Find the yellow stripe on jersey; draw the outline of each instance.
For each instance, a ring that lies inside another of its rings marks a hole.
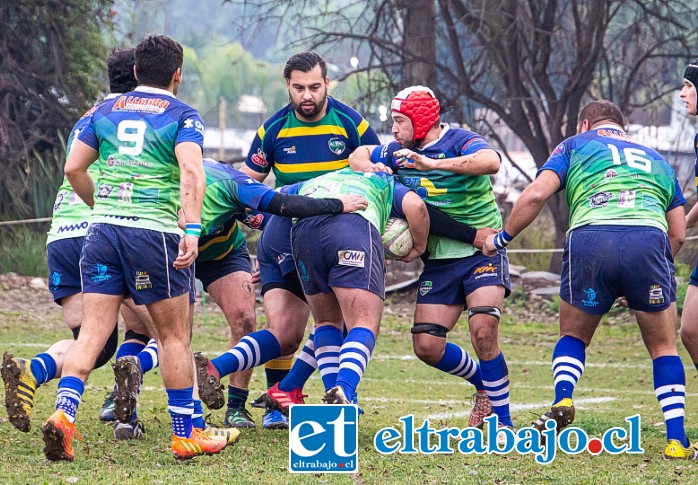
[[[368,122],[364,119],[363,118],[361,122],[358,126],[357,129],[359,137],[363,136],[364,132],[365,133],[369,126]]]
[[[213,259],[216,260],[221,260],[225,258],[234,248],[234,245],[232,241],[231,240],[231,244],[230,244],[228,249],[221,255]]]
[[[263,139],[266,132],[266,131],[263,124],[258,130],[257,134],[260,140],[262,140]]]
[[[445,194],[449,191],[446,188],[438,189],[435,186],[432,181],[426,178],[421,178],[420,183],[421,186],[427,189],[428,196],[433,196]]]
[[[303,136],[324,135],[332,134],[339,135],[349,138],[344,127],[332,125],[319,125],[321,126],[307,127],[296,127],[284,128],[279,131],[277,138],[286,138]]]
[[[348,158],[346,158],[341,160],[328,162],[317,162],[301,163],[289,164],[275,163],[274,168],[283,173],[317,172],[324,171],[322,172],[338,170],[348,166]]]
[[[234,221],[229,231],[225,234],[214,238],[207,242],[203,246],[199,246],[199,251],[203,251],[212,245],[218,243],[223,242],[229,239],[237,226],[237,221]]]
[[[696,176],[696,185],[698,188],[698,176]]]

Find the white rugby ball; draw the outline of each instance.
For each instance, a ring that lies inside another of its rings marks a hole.
[[[413,249],[413,240],[410,232],[408,223],[403,219],[394,217],[390,217],[387,222],[382,238],[385,256],[388,259],[399,259],[407,255]]]

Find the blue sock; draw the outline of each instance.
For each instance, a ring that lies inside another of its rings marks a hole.
[[[75,422],[77,410],[81,400],[81,397],[84,391],[84,383],[78,378],[73,376],[61,377],[58,384],[56,404],[56,410],[63,410],[71,423]]]
[[[39,385],[43,384],[55,378],[57,371],[57,366],[53,357],[47,353],[42,353],[35,356],[30,362],[30,370]]]
[[[220,377],[236,372],[249,369],[265,363],[270,360],[277,358],[281,356],[281,348],[279,343],[275,336],[268,330],[263,330],[251,333],[242,338],[236,345],[225,353],[211,361],[220,374]]]
[[[192,424],[194,428],[203,429],[205,428],[205,422],[203,418],[203,409],[202,404],[200,400],[193,400],[193,405]]]
[[[141,365],[141,369],[144,374],[154,368],[158,367],[159,364],[157,343],[155,339],[150,339],[147,345],[139,352],[137,356],[140,361]]]
[[[433,366],[444,372],[449,373],[462,378],[470,382],[478,390],[484,390],[479,365],[469,355],[466,351],[459,346],[447,341],[444,354],[438,363]]]
[[[119,347],[116,354],[116,359],[126,356],[134,356],[141,352],[145,346],[142,342],[138,341],[123,342]]]
[[[360,327],[356,327],[349,331],[340,351],[339,364],[339,369],[336,382],[336,385],[341,387],[344,391],[345,395],[349,400],[353,400],[356,393],[356,389],[369,363],[376,341],[375,337],[372,331],[366,328]]]
[[[181,389],[166,389],[168,397],[168,409],[172,420],[173,432],[177,437],[190,438],[192,433],[192,416],[194,411],[193,392],[193,387]]]
[[[667,434],[667,439],[675,439],[680,441],[684,447],[688,447],[689,443],[684,426],[685,404],[685,372],[679,356],[662,356],[653,360],[653,372],[655,393],[660,405],[665,419]]]
[[[339,359],[340,349],[344,341],[341,330],[331,325],[325,325],[316,328],[314,337],[315,351],[315,355],[323,383],[326,391],[335,386],[339,369]]]
[[[239,409],[244,407],[249,396],[249,390],[245,389],[241,389],[230,385],[228,387],[228,402],[227,407],[230,409]]]
[[[315,356],[314,345],[314,340],[315,330],[313,329],[306,343],[294,362],[290,372],[279,384],[279,389],[288,393],[295,388],[302,389],[307,381],[318,366]]]
[[[493,412],[498,416],[500,424],[513,427],[509,409],[509,384],[508,369],[502,352],[498,356],[491,360],[480,360],[480,366],[483,384],[492,405]]]
[[[558,341],[555,346],[552,359],[552,363],[555,391],[555,396],[553,404],[557,403],[561,400],[567,398],[571,399],[576,385],[583,373],[585,366],[585,344],[580,340],[571,336],[563,336]]]

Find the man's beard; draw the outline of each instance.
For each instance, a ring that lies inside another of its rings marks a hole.
[[[292,103],[297,114],[303,118],[313,118],[317,116],[321,112],[324,107],[325,103],[327,99],[327,92],[318,103],[313,103],[313,108],[310,112],[303,109],[303,103],[295,104],[292,99],[291,102]]]

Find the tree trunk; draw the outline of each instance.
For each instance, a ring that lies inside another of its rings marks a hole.
[[[403,86],[424,85],[436,89],[436,47],[435,34],[436,30],[435,17],[435,5],[434,0],[400,0],[397,5],[404,10],[402,15],[404,30],[402,52],[403,76]]]

